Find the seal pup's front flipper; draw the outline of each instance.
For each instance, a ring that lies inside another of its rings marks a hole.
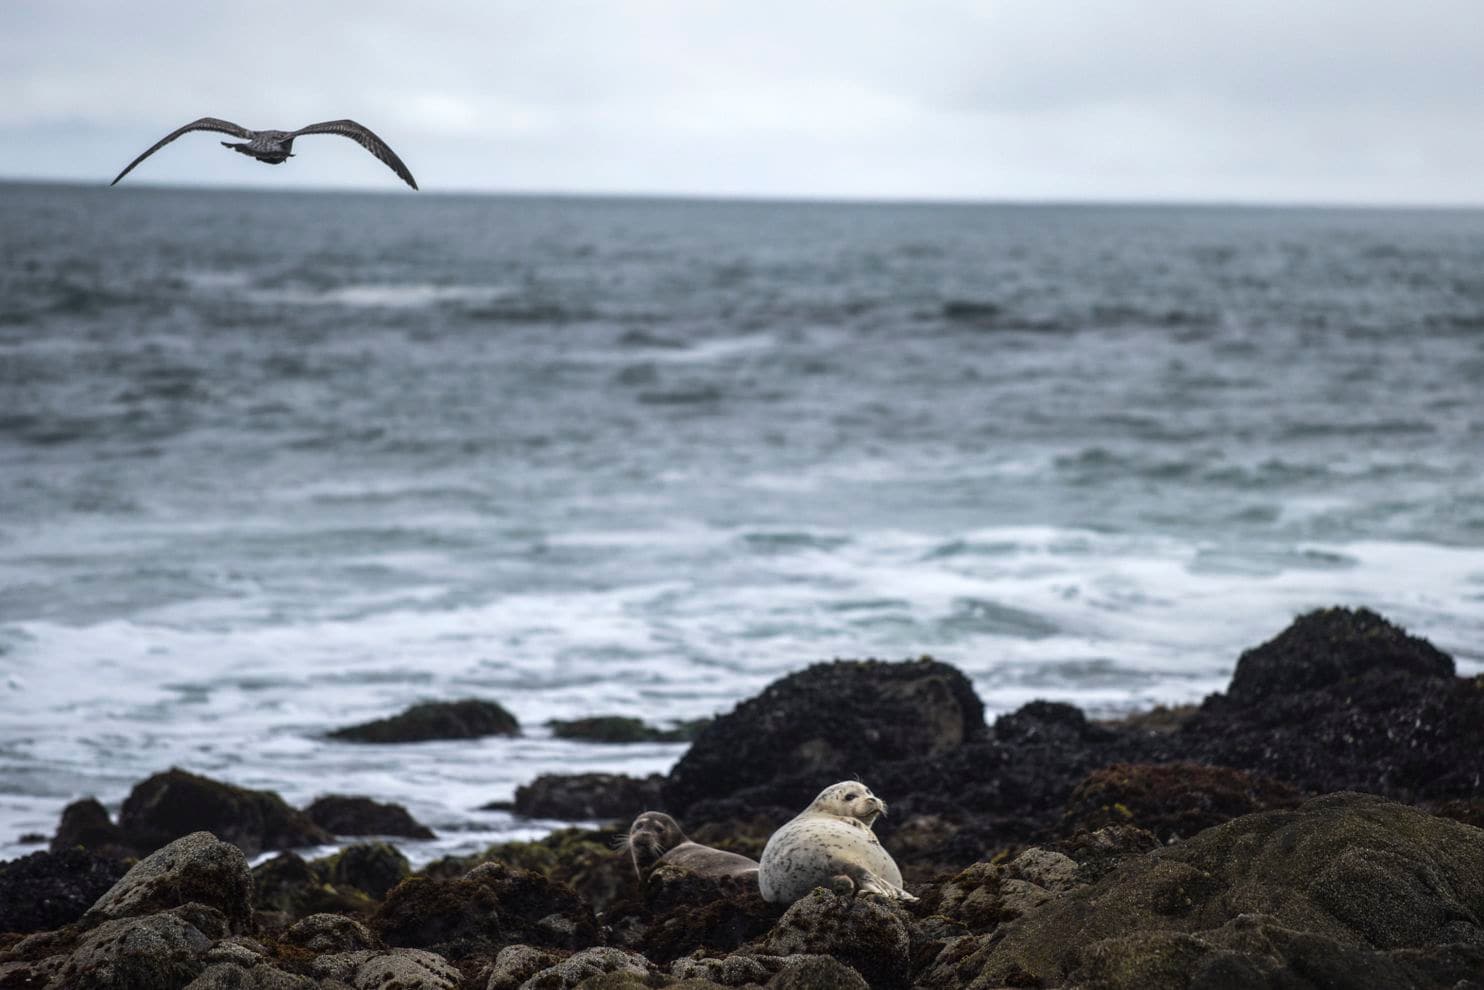
[[[914,902],[920,899],[902,888],[868,870],[862,870],[854,879],[858,893],[869,893],[878,895],[888,899]]]

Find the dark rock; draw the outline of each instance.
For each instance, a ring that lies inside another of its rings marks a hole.
[[[251,872],[256,891],[256,906],[263,911],[280,912],[290,920],[320,913],[353,913],[371,910],[375,904],[369,893],[351,886],[338,886],[332,883],[324,866],[319,862],[311,863],[294,853],[284,853],[253,868]]]
[[[327,982],[332,980],[356,990],[458,990],[462,983],[461,973],[438,955],[420,950],[403,948],[387,950],[365,950],[321,955],[312,961],[312,970],[321,980],[320,987],[336,986]]]
[[[1314,649],[1342,650],[1346,643],[1339,631],[1356,633],[1350,645],[1371,661],[1362,674],[1321,686],[1266,695],[1261,704],[1248,704],[1229,695],[1213,695],[1172,739],[1170,750],[1180,750],[1180,758],[1258,772],[1314,793],[1345,789],[1370,791],[1409,802],[1467,800],[1484,795],[1484,681],[1437,675],[1442,661],[1430,660],[1432,649],[1363,612],[1353,625],[1333,620],[1352,615],[1341,609],[1303,617],[1275,641],[1287,644],[1280,655],[1296,664],[1300,631],[1317,641]],[[1319,665],[1325,671],[1336,669],[1340,661],[1329,659]],[[1398,660],[1389,668],[1382,660],[1388,657]]]
[[[966,677],[953,667],[927,659],[907,662],[845,661],[815,665],[780,680],[705,727],[668,776],[662,806],[678,813],[703,800],[721,798],[789,776],[803,777],[815,782],[807,800],[828,784],[859,774],[870,782],[877,767],[886,762],[929,757],[949,751],[984,734],[983,707]]]
[[[777,923],[759,943],[758,948],[767,954],[784,956],[802,954],[829,956],[845,964],[861,975],[873,990],[891,990],[908,987],[911,982],[911,938],[908,926],[909,917],[902,909],[875,897],[841,897],[821,889],[817,889],[791,905]]]
[[[273,792],[245,789],[173,768],[167,772],[157,774],[136,785],[122,806],[119,824],[131,844],[142,851],[152,851],[180,837],[198,831],[208,831],[223,840],[237,845],[250,856],[266,850],[297,847],[330,842],[332,837]]]
[[[55,853],[39,851],[13,861],[0,863],[0,932],[29,933],[57,928],[80,919],[90,906],[124,876],[127,868],[115,859],[96,855],[82,848],[72,847]]]
[[[619,831],[569,828],[556,831],[537,840],[502,843],[489,847],[484,853],[471,857],[450,857],[430,863],[422,872],[432,878],[460,878],[480,864],[494,860],[513,866],[542,873],[553,881],[570,887],[596,911],[603,911],[616,898],[635,884],[633,870],[627,859],[615,852],[615,843],[622,836]]]
[[[594,947],[580,951],[551,967],[533,974],[522,986],[523,990],[572,990],[593,977],[608,974],[627,974],[644,979],[654,971],[650,962],[640,955],[613,947]]]
[[[567,885],[554,882],[541,873],[490,861],[472,869],[465,878],[494,892],[503,932],[510,940],[541,947],[573,949],[593,944],[597,939],[597,927],[591,908]]]
[[[502,946],[519,940],[503,937],[497,893],[486,885],[467,879],[431,879],[414,876],[395,887],[371,918],[370,927],[390,946],[426,949],[455,961],[472,957],[494,955]]]
[[[694,740],[702,728],[712,720],[706,719],[683,722],[672,729],[661,729],[651,726],[639,719],[625,716],[596,716],[571,720],[552,719],[547,723],[556,738],[612,743],[661,742],[688,742]]]
[[[814,955],[801,955],[788,958],[781,969],[766,985],[767,990],[868,990],[870,985],[859,973],[839,960],[828,956]]]
[[[1062,823],[1066,834],[1095,831],[1108,825],[1133,825],[1151,832],[1166,842],[1253,812],[1298,805],[1301,794],[1287,784],[1242,771],[1187,763],[1154,765],[1118,763],[1095,771],[1081,782],[1071,796]]]
[[[350,887],[364,892],[379,901],[394,887],[411,874],[409,860],[394,847],[386,843],[358,843],[346,847],[337,853],[315,864],[321,874],[338,887]]]
[[[428,702],[416,705],[395,716],[342,728],[328,733],[330,738],[353,742],[382,743],[402,743],[434,740],[469,739],[493,735],[518,735],[520,730],[517,719],[496,702],[474,699],[450,702]]]
[[[656,964],[665,965],[699,950],[709,952],[730,952],[766,934],[784,913],[784,906],[768,904],[755,889],[749,892],[704,904],[686,904],[652,918],[638,933],[631,945]]]
[[[1276,972],[1307,973],[1321,986],[1452,986],[1462,961],[1484,957],[1484,843],[1476,829],[1367,795],[1337,794],[1314,799],[1295,810],[1249,814],[1180,843],[1124,862],[1098,882],[1054,898],[980,944],[975,954],[954,960],[954,973],[974,972],[977,985],[1069,983],[1123,988],[1175,985],[1207,986]],[[954,975],[940,968],[923,980],[930,986],[956,986]]]
[[[621,774],[599,773],[586,773],[571,775],[540,775],[530,784],[517,787],[514,806],[517,813],[528,816],[569,820],[606,819],[630,820],[642,812],[658,805],[664,778],[657,773],[641,779]]]
[[[1003,922],[1015,919],[1078,885],[1078,864],[1064,854],[1032,847],[1010,862],[1001,864],[975,863],[948,881],[925,888],[919,913],[948,916],[960,924],[965,932],[984,933],[992,931]]]
[[[385,948],[380,939],[358,921],[338,914],[322,913],[308,916],[291,926],[280,938],[280,943],[318,953],[333,953],[366,950],[377,950]]]
[[[1233,704],[1251,706],[1275,697],[1324,688],[1374,672],[1407,674],[1418,678],[1453,679],[1455,671],[1453,660],[1423,639],[1415,638],[1368,609],[1330,608],[1303,614],[1274,639],[1241,654],[1226,695]]]
[[[532,976],[557,964],[561,958],[556,952],[518,944],[503,948],[476,984],[486,990],[516,990]]]
[[[159,913],[143,917],[130,917],[104,922],[87,933],[67,959],[58,976],[58,985],[73,990],[124,990],[128,988],[184,987],[204,969],[201,957],[212,941],[187,921],[170,913]]]
[[[191,904],[205,905],[221,912],[232,933],[246,933],[253,927],[254,893],[252,878],[246,859],[239,847],[219,840],[208,832],[196,832],[170,843],[136,864],[92,906],[84,920],[89,926],[105,920],[138,916]]]
[[[687,905],[699,906],[734,896],[747,894],[758,889],[756,873],[726,876],[714,876],[695,873],[662,863],[651,871],[644,882],[642,893],[646,909],[657,914]]]
[[[252,965],[236,961],[211,961],[200,974],[186,986],[183,990],[325,990],[325,985],[305,976],[287,973],[268,965]]]
[[[435,839],[435,833],[415,820],[403,806],[393,803],[381,803],[365,797],[354,796],[326,795],[318,798],[305,809],[305,814],[316,825],[337,836],[393,836],[420,839]]]
[[[1078,865],[1078,878],[1080,882],[1090,883],[1102,878],[1126,860],[1144,855],[1163,846],[1158,837],[1145,830],[1131,825],[1112,825],[1090,832],[1082,832],[1047,845],[1050,850],[1060,852],[1072,858]]]
[[[112,858],[124,858],[137,854],[120,828],[114,824],[104,806],[94,798],[84,798],[65,807],[50,846],[51,852],[60,852],[74,848],[84,848]]]

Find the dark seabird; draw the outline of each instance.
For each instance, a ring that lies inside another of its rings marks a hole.
[[[311,124],[293,131],[264,130],[254,131],[222,119],[203,117],[170,133],[131,162],[110,184],[116,184],[142,161],[165,145],[187,133],[195,131],[213,131],[246,139],[246,143],[220,142],[224,146],[268,164],[280,164],[293,155],[292,146],[297,137],[313,134],[337,134],[351,138],[388,166],[415,191],[418,187],[412,175],[400,158],[373,132],[353,120],[345,119]]]

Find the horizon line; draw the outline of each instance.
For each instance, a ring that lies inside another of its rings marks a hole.
[[[1484,212],[1484,202],[1428,202],[1227,198],[1047,197],[966,197],[835,195],[735,192],[544,190],[495,189],[463,187],[410,190],[387,188],[305,185],[283,187],[249,183],[209,183],[138,181],[130,186],[156,192],[253,193],[267,192],[303,195],[344,195],[455,196],[509,199],[612,200],[774,205],[973,207],[1187,208],[1364,211]],[[113,188],[105,180],[91,181],[73,178],[47,178],[0,175],[0,186],[54,186],[101,190]]]

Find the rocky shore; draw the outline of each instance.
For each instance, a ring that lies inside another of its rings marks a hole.
[[[1457,677],[1452,658],[1369,612],[1333,609],[1310,613],[1239,658],[1228,690],[1192,707],[1097,723],[1069,705],[1037,701],[987,724],[971,683],[954,667],[934,661],[834,661],[791,674],[704,726],[670,774],[640,780],[599,774],[538,778],[516,795],[516,811],[545,817],[612,818],[612,829],[573,829],[411,871],[395,840],[427,834],[403,809],[360,796],[327,796],[300,810],[277,798],[170,768],[137,785],[115,820],[94,800],[69,806],[48,849],[0,866],[0,990],[11,988],[405,988],[779,988],[1211,988],[1484,987],[1484,677]],[[858,776],[891,805],[875,829],[919,900],[907,904],[819,889],[789,906],[662,866],[642,886],[612,844],[640,810],[667,810],[696,841],[757,857],[770,834],[829,783]],[[516,731],[493,707],[460,702],[456,711],[418,711],[419,739],[430,719],[467,732]],[[305,860],[292,849],[363,836],[325,859]],[[617,738],[644,738],[644,726],[605,726]],[[388,719],[369,730],[379,740],[398,728]],[[283,850],[253,869],[247,857]]]

